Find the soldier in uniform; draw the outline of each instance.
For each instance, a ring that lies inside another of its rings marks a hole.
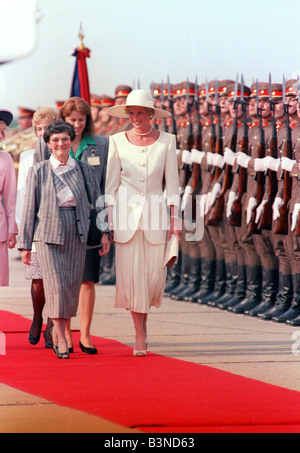
[[[194,102],[195,94],[195,84],[182,81],[180,95],[177,89],[177,102],[179,105],[179,115],[177,126],[177,142],[180,153],[181,164],[179,171],[179,182],[183,195],[181,208],[184,219],[184,211],[188,208],[186,203],[191,203],[192,183],[192,175],[190,170],[192,162],[191,159],[191,149],[189,149],[189,143],[194,133],[193,119],[195,120]],[[171,294],[171,298],[175,300],[182,300],[198,291],[201,275],[201,258],[199,244],[197,241],[189,241],[186,235],[191,232],[186,229],[185,221],[183,224],[183,230],[181,246],[181,280],[180,284]]]
[[[180,246],[179,253],[177,263],[175,263],[172,269],[168,270],[168,274],[167,283],[165,289],[165,296],[171,296],[173,292],[177,290],[181,283],[181,278],[182,274],[181,267],[181,262],[182,252]],[[173,85],[173,94],[172,98],[173,106],[173,116],[172,120],[175,122],[176,128],[176,133],[178,128],[178,120],[181,116],[181,100],[180,102],[182,88],[182,84],[178,83]],[[179,148],[178,138],[177,134],[176,134],[177,148],[178,170],[180,169],[181,165],[181,156],[182,152]],[[180,197],[183,194],[182,189],[180,189]]]
[[[300,238],[296,233],[300,209],[300,157],[300,124],[298,119],[297,125],[292,130],[292,135],[294,147],[294,162],[287,161],[284,165],[290,168],[292,164],[291,174],[293,183],[292,184],[292,195],[289,210],[290,208],[289,225],[289,234],[284,240],[287,252],[291,263],[294,287],[294,294],[290,309],[286,313],[286,324],[293,326],[300,326]],[[298,81],[293,86],[293,94],[297,96],[297,110],[298,116],[300,119],[300,100],[298,96],[299,92]]]
[[[219,157],[215,152],[216,144],[210,151],[208,155],[210,170],[211,168],[210,185],[208,189],[205,209],[206,221],[207,227],[212,241],[214,245],[215,252],[216,266],[215,281],[214,292],[206,298],[203,298],[200,303],[206,303],[218,300],[224,295],[226,288],[226,277],[225,260],[224,247],[220,235],[225,233],[223,224],[212,226],[207,221],[211,212],[211,208],[218,194],[215,190],[219,187],[217,183],[218,173],[215,158]],[[212,81],[208,84],[210,108],[212,110],[214,119],[213,124],[210,125],[212,134],[215,134],[215,143],[219,140],[223,141],[222,126],[222,119],[218,114],[218,108],[219,98],[218,93],[221,87],[220,82]],[[224,151],[220,150],[221,154]]]
[[[201,149],[192,149],[192,159],[195,172],[195,165],[200,165],[201,183],[195,189],[193,193],[193,197],[201,195],[200,206],[200,218],[196,218],[197,223],[203,222],[205,205],[211,180],[211,175],[208,163],[208,154],[210,151],[211,125],[209,107],[207,97],[207,88],[205,82],[199,86],[198,96],[199,104],[199,110],[201,125]],[[199,290],[189,296],[186,296],[184,300],[200,303],[205,303],[206,297],[210,296],[214,291],[215,275],[215,264],[216,254],[214,245],[209,232],[207,226],[204,226],[204,231],[203,238],[199,241],[198,245],[200,256],[200,273]],[[200,227],[198,223],[197,229]]]
[[[100,116],[101,100],[101,96],[95,94],[91,94],[90,97],[90,103],[91,113],[94,125],[95,130],[95,134],[101,135],[100,131],[99,133],[102,123]]]
[[[113,106],[114,106],[114,99],[111,97],[105,94],[101,95],[101,100],[99,110],[99,123],[100,127],[98,127],[98,135],[105,136],[103,137],[108,137],[114,133],[115,123],[115,119],[111,117],[108,113],[108,109]]]
[[[115,100],[115,105],[122,105],[126,104],[126,101],[127,97],[132,90],[132,87],[131,87],[127,85],[120,85],[116,87],[115,91],[115,95],[114,102]],[[129,119],[115,119],[115,122],[113,130],[111,134],[109,135],[113,135],[117,133],[126,131],[131,129],[132,127],[131,123],[130,123]]]
[[[227,151],[225,154],[225,160],[233,163],[233,181],[229,195],[227,204],[226,213],[229,222],[233,213],[234,202],[238,195],[241,196],[241,200],[242,214],[240,227],[232,226],[238,242],[239,246],[241,246],[244,252],[246,269],[242,267],[239,270],[239,279],[241,282],[240,292],[237,292],[239,287],[237,284],[237,290],[235,297],[231,300],[219,306],[220,308],[229,309],[239,305],[244,300],[258,299],[260,302],[261,292],[261,263],[255,247],[253,235],[248,232],[248,227],[246,215],[246,206],[249,176],[246,174],[245,186],[243,194],[239,194],[240,175],[238,157],[241,153],[241,141],[239,142],[237,156],[232,156]],[[244,106],[246,118],[250,116],[257,121],[257,112],[255,99],[256,91],[254,84],[249,91],[249,104],[247,99]],[[244,123],[242,133],[242,138],[249,137],[249,143],[255,132],[255,125],[259,124],[255,120],[249,126],[249,134],[248,131],[248,125]],[[243,280],[246,287],[246,293],[243,287]],[[249,154],[249,148],[245,151]],[[248,168],[246,164],[244,168]]]
[[[13,158],[16,171],[18,171],[19,162],[20,154],[24,151],[34,148],[36,144],[37,140],[34,128],[32,125],[32,120],[34,112],[33,110],[22,107],[19,107],[18,127],[12,129],[8,131],[5,135],[4,139],[0,143],[0,149],[6,152],[9,152]]]
[[[298,114],[298,80],[292,79],[286,82],[286,98],[288,106],[290,125],[292,136],[293,159],[283,157],[278,171],[280,177],[278,193],[274,205],[274,218],[280,217],[279,208],[282,203],[284,195],[284,182],[281,177],[283,170],[289,171],[292,178],[292,193],[289,205],[289,215],[288,236],[283,236],[284,246],[289,261],[292,276],[293,288],[292,297],[286,298],[277,307],[276,313],[271,313],[271,320],[281,323],[285,322],[290,325],[299,325],[300,305],[300,281],[299,277],[300,273],[300,266],[299,239],[295,234],[295,229],[292,225],[292,219],[295,209],[298,209],[297,204],[299,200],[299,184],[298,180],[299,174],[299,146],[300,126]],[[286,285],[290,283],[284,290],[291,296],[291,283],[286,281]],[[269,319],[269,317],[264,317],[264,319]]]
[[[246,271],[245,252],[239,239],[239,231],[234,227],[229,226],[227,210],[228,206],[228,201],[234,173],[237,154],[243,135],[243,121],[244,113],[240,102],[242,86],[229,81],[227,86],[222,83],[221,89],[220,106],[225,115],[223,144],[224,146],[224,160],[218,160],[225,169],[222,173],[218,181],[220,185],[220,196],[224,196],[224,207],[222,223],[223,225],[220,234],[224,250],[226,273],[226,290],[224,296],[220,299],[209,303],[209,305],[217,306],[223,309],[234,301],[237,303],[243,300],[246,294],[246,288],[247,284],[246,275]],[[250,90],[247,86],[243,86],[245,100],[250,96]],[[233,150],[235,139],[237,148]]]
[[[271,283],[271,278],[264,280],[263,298],[262,303],[249,312],[250,315],[259,317],[266,320],[276,318],[289,309],[293,294],[293,290],[291,266],[286,251],[284,244],[284,236],[276,234],[274,234],[275,221],[273,219],[270,235],[279,264],[279,292],[275,296],[276,282]],[[272,84],[272,97],[271,101],[274,105],[274,117],[276,121],[276,130],[278,151],[276,156],[268,156],[264,159],[255,162],[266,174],[265,194],[262,202],[257,211],[257,223],[259,223],[261,217],[263,217],[264,207],[275,188],[270,187],[270,171],[275,172],[279,177],[278,167],[280,160],[279,158],[284,149],[286,134],[286,117],[282,97],[282,84]],[[291,118],[297,116],[297,101],[292,109],[290,109]],[[291,93],[289,89],[293,82],[289,81],[286,86],[287,92]]]
[[[262,292],[264,279],[264,288],[266,297],[271,295],[266,292],[272,292],[271,297],[276,297],[278,288],[273,285],[278,283],[278,260],[275,254],[272,238],[268,231],[263,230],[260,234],[252,234],[256,251],[260,259],[262,267],[256,266],[248,268],[249,272],[248,287],[253,289],[251,296],[246,298],[236,306],[227,308],[235,313],[244,313],[253,309],[259,305],[263,299]],[[251,127],[253,134],[249,141],[250,145],[250,156],[240,154],[238,158],[238,164],[247,169],[248,173],[247,200],[246,199],[247,220],[247,224],[250,225],[253,209],[257,207],[257,187],[255,166],[255,159],[259,158],[260,134],[259,124],[257,122],[257,116],[261,113],[262,121],[262,126],[264,133],[264,144],[268,143],[271,137],[272,131],[272,124],[268,121],[272,118],[269,101],[269,84],[262,82],[258,84],[258,97],[259,101],[257,109],[255,104],[251,106],[250,114],[255,121]],[[256,87],[252,86],[251,93],[256,101]],[[268,288],[272,285],[272,289]]]
[[[224,303],[233,298],[237,284],[238,274],[238,262],[244,266],[244,255],[241,250],[236,239],[229,228],[225,213],[226,209],[223,210],[221,222],[216,226],[209,226],[210,231],[211,231],[216,250],[220,245],[223,250],[224,258],[224,263],[218,263],[220,267],[220,275],[217,277],[220,279],[221,285],[218,292],[210,297],[208,304],[215,306],[220,303]],[[223,185],[225,177],[223,150],[226,146],[231,146],[231,140],[233,133],[233,118],[230,109],[230,102],[227,94],[234,88],[234,80],[224,80],[219,83],[218,91],[220,114],[221,112],[222,144],[221,155],[217,154],[213,156],[214,167],[219,167],[220,177],[216,180],[215,178],[211,193],[215,195],[210,200],[211,211],[213,214],[213,209],[217,196],[223,192]],[[224,195],[224,204],[226,208],[228,194],[227,189]]]
[[[18,124],[21,130],[23,131],[32,127],[32,122],[35,111],[31,109],[22,107],[18,107],[19,111]]]
[[[154,106],[168,111],[172,113],[171,110],[169,100],[168,98],[169,94],[169,88],[171,97],[172,95],[172,90],[171,86],[169,87],[167,83],[161,84],[156,83],[152,83],[150,87],[151,87],[152,94],[154,101]],[[159,130],[172,133],[172,117],[168,118],[154,118],[154,127]]]

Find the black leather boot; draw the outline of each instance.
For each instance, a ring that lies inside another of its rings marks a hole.
[[[181,300],[180,296],[179,298],[180,293],[181,293],[186,290],[189,280],[189,259],[190,259],[189,255],[182,253],[181,258],[181,268],[180,283],[170,294],[169,292],[169,297],[174,300]]]
[[[299,326],[300,324],[300,274],[298,273],[294,275],[293,276],[293,281],[294,293],[292,302],[291,307],[288,311],[279,317],[277,318],[273,318],[274,321],[279,322],[286,322],[287,325],[294,326]]]
[[[198,298],[203,294],[203,291],[206,291],[207,287],[207,272],[208,266],[205,258],[202,257],[200,266],[201,266],[201,275],[200,280],[199,287],[197,291],[191,295],[187,297],[185,297],[185,300],[191,302],[197,302]]]
[[[185,297],[191,295],[196,292],[199,288],[200,283],[201,279],[201,263],[200,258],[196,258],[189,256],[188,257],[188,279],[187,283],[181,292],[175,294],[172,298],[172,299],[177,300],[186,300]]]
[[[245,299],[241,302],[235,306],[231,306],[226,309],[234,313],[243,313],[247,310],[249,310],[255,307],[261,303],[262,297],[262,270],[260,265],[256,267],[248,267],[247,270],[248,275],[247,276],[247,294]]]
[[[300,274],[296,274],[292,276],[293,280],[293,298],[291,304],[291,306],[288,311],[279,316],[273,317],[272,320],[279,323],[286,323],[284,322],[295,320],[300,314]]]
[[[278,293],[275,305],[269,310],[263,313],[258,314],[257,317],[264,320],[271,320],[280,316],[287,312],[290,309],[293,297],[293,282],[292,275],[285,275],[280,273],[279,276],[279,293]]]
[[[205,303],[216,301],[220,299],[224,294],[226,289],[226,276],[225,265],[225,261],[221,260],[217,260],[216,263],[216,274],[215,281],[214,292],[205,298]]]
[[[181,251],[179,251],[179,254],[177,263],[173,266],[171,270],[169,270],[169,277],[165,288],[164,295],[167,297],[178,287],[180,283],[181,269]]]
[[[263,279],[262,298],[262,302],[254,308],[250,310],[247,310],[243,313],[246,315],[253,316],[254,317],[267,311],[274,307],[279,288],[279,273],[277,269],[272,270],[263,270]]]
[[[206,304],[206,298],[213,293],[214,289],[215,282],[216,262],[214,261],[208,261],[204,260],[202,263],[202,269],[204,266],[204,271],[202,274],[202,279],[201,290],[198,295],[195,294],[192,301],[201,304]]]
[[[217,306],[220,304],[225,303],[229,300],[233,300],[237,284],[238,276],[238,265],[236,261],[228,263],[225,263],[226,277],[226,285],[225,292],[222,297],[217,300],[212,300],[208,302],[208,305],[213,306]]]
[[[186,291],[180,295],[183,296],[183,301],[191,301],[191,299],[199,290],[201,286],[201,265],[202,263],[201,258],[192,258],[191,256],[190,263],[191,261],[190,276],[188,286]]]
[[[245,299],[246,295],[247,281],[246,266],[238,266],[238,272],[237,281],[235,289],[234,295],[226,300],[218,303],[218,308],[225,309],[226,309],[230,306],[235,306]]]

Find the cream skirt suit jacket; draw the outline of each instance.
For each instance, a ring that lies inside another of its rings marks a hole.
[[[114,206],[113,222],[114,226],[114,239],[116,243],[116,295],[115,306],[140,313],[148,313],[152,306],[160,307],[164,291],[166,276],[166,270],[163,266],[165,248],[169,227],[169,217],[167,207],[171,205],[179,206],[179,186],[175,136],[161,131],[157,141],[149,146],[135,146],[129,142],[125,132],[110,136],[105,195],[106,205]]]

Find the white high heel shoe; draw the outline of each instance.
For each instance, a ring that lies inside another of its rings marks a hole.
[[[143,350],[144,351],[138,351],[134,349],[133,354],[134,357],[145,357],[147,355],[147,351]]]

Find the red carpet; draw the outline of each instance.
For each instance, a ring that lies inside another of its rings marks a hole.
[[[147,358],[133,358],[132,349],[115,341],[94,337],[93,341],[99,349],[99,354],[93,357],[84,355],[76,348],[70,361],[59,361],[51,350],[45,350],[43,342],[33,348],[27,340],[30,321],[11,313],[0,311],[0,331],[5,332],[7,345],[6,355],[0,356],[0,382],[64,406],[83,411],[127,427],[134,427],[148,433],[217,433],[300,432],[300,393],[211,368],[150,353]],[[78,333],[74,333],[74,340],[78,345]]]

